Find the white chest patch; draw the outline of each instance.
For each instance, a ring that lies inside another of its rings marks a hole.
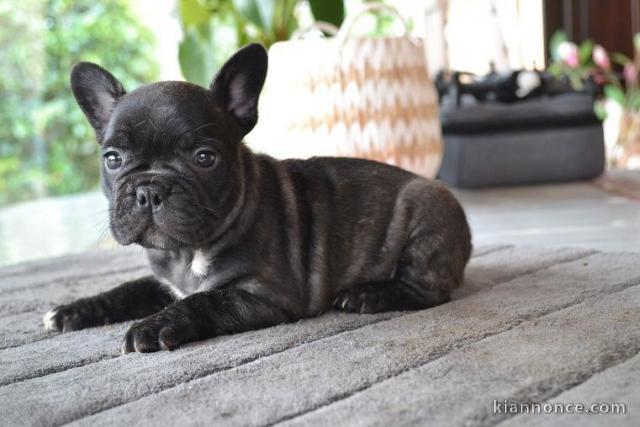
[[[200,250],[196,250],[193,257],[191,264],[191,273],[198,277],[202,277],[205,276],[209,269],[210,259]]]

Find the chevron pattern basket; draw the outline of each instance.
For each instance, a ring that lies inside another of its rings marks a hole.
[[[422,40],[408,36],[377,38],[352,38],[348,33],[356,17],[345,23],[335,38],[296,40],[274,44],[270,50],[270,69],[261,107],[261,123],[268,127],[271,144],[277,144],[283,154],[306,157],[316,155],[332,155],[360,157],[390,163],[428,177],[435,177],[442,157],[442,144],[439,117],[437,93],[428,75]]]

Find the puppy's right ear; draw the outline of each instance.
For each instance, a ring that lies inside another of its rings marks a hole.
[[[107,123],[112,113],[118,99],[126,93],[121,83],[109,72],[96,64],[85,62],[81,62],[73,67],[70,78],[72,90],[76,100],[92,126],[96,132],[99,141],[101,139],[103,130]]]
[[[266,77],[268,61],[267,51],[261,44],[251,44],[237,51],[223,66],[211,83],[210,89],[214,102],[216,102],[233,117],[239,126],[244,137],[256,125],[258,118],[258,99]]]

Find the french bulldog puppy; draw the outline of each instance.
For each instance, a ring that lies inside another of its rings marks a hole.
[[[173,350],[182,344],[211,337],[255,329],[317,315],[333,307],[347,312],[374,313],[383,311],[423,309],[447,302],[452,288],[460,285],[471,250],[470,231],[462,208],[444,186],[401,169],[376,162],[346,158],[314,158],[307,160],[280,160],[250,152],[241,140],[258,122],[257,106],[267,69],[267,53],[261,45],[252,44],[238,51],[220,70],[208,90],[186,82],[167,81],[144,86],[127,93],[113,74],[92,63],[80,63],[71,70],[71,87],[78,104],[94,128],[102,155],[102,187],[110,205],[110,229],[121,245],[137,244],[145,247],[153,275],[122,284],[113,290],[54,308],[44,317],[45,328],[62,332],[142,318],[127,331],[122,348],[123,353]]]

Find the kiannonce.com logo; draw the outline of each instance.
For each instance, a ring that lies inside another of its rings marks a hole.
[[[610,414],[619,415],[626,414],[626,403],[592,403],[588,404],[575,402],[568,403],[560,402],[546,402],[542,403],[530,402],[514,402],[506,400],[493,400],[493,413],[496,414],[593,414]]]

